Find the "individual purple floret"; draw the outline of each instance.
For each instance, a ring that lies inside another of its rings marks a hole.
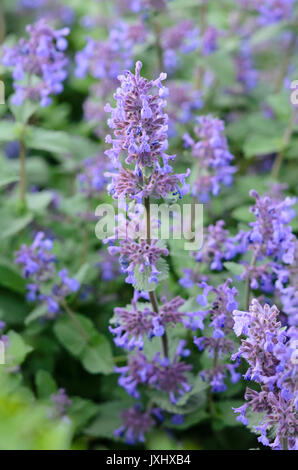
[[[247,244],[244,232],[240,232],[235,236],[230,236],[229,232],[224,228],[225,222],[222,220],[218,220],[215,225],[209,225],[207,228],[207,233],[205,234],[203,247],[199,251],[194,254],[196,261],[205,263],[209,265],[211,270],[220,271],[223,269],[223,262],[228,261],[234,258],[239,254],[245,253],[247,249]]]
[[[56,394],[51,395],[51,400],[54,406],[54,417],[57,418],[66,418],[69,407],[72,405],[72,401],[67,395],[65,389],[61,388]]]
[[[200,305],[207,305],[207,295],[211,292],[215,295],[215,299],[211,304],[211,308],[201,313],[204,319],[209,313],[210,319],[209,328],[212,328],[212,336],[208,336],[194,337],[194,342],[200,351],[206,350],[213,359],[213,363],[211,368],[200,373],[202,378],[210,383],[213,392],[221,392],[225,391],[227,387],[224,381],[227,377],[227,373],[229,373],[233,384],[240,379],[240,374],[236,371],[237,365],[232,364],[222,363],[223,359],[231,354],[234,350],[234,343],[230,337],[234,323],[232,315],[233,310],[239,305],[235,299],[238,293],[235,287],[230,287],[231,281],[229,278],[225,283],[215,288],[203,282],[200,286],[203,290],[203,294],[198,296],[197,300]],[[204,324],[200,329],[204,330]]]
[[[145,442],[145,434],[149,431],[155,426],[156,422],[155,417],[160,415],[160,411],[156,408],[150,409],[146,411],[142,411],[140,405],[137,404],[132,407],[124,411],[121,415],[123,425],[114,432],[116,436],[123,437],[126,443],[126,444],[133,445],[139,442]]]
[[[199,45],[199,29],[195,27],[192,21],[188,20],[183,20],[169,28],[163,29],[161,37],[161,43],[163,50],[163,61],[165,70],[172,74],[179,66],[181,55],[189,53],[197,49]]]
[[[40,100],[41,106],[47,106],[51,103],[52,99],[50,95],[57,95],[63,91],[63,83],[67,76],[67,70],[68,60],[64,53],[68,45],[67,41],[65,38],[69,33],[69,28],[64,28],[60,30],[55,30],[42,19],[35,24],[27,26],[27,31],[29,34],[29,40],[21,39],[17,45],[11,48],[5,47],[2,62],[4,66],[13,67],[13,74],[15,93],[12,98],[13,105],[21,105],[23,101],[29,99],[35,101]]]
[[[210,193],[213,195],[218,195],[222,185],[229,186],[233,183],[233,174],[237,171],[236,167],[230,166],[234,156],[229,152],[227,140],[224,134],[225,127],[224,122],[209,115],[197,118],[198,125],[194,129],[196,136],[200,139],[196,143],[189,134],[185,134],[184,138],[186,147],[190,146],[192,151],[192,156],[197,159],[198,165],[197,171],[198,176],[193,186],[192,192],[193,196],[198,198],[201,202],[207,202],[210,197]]]
[[[276,306],[262,305],[254,298],[250,306],[249,312],[234,311],[233,315],[235,323],[234,330],[237,336],[244,335],[238,352],[234,354],[233,359],[243,358],[248,362],[249,366],[244,378],[255,382],[260,385],[260,391],[247,388],[245,398],[247,402],[241,407],[233,411],[240,414],[237,419],[247,426],[248,422],[247,410],[261,414],[259,425],[254,427],[256,431],[261,436],[257,439],[263,444],[277,450],[297,450],[297,436],[298,432],[297,413],[298,394],[297,389],[297,347],[298,335],[297,328],[292,327],[288,329],[282,328],[278,318],[279,312]]]

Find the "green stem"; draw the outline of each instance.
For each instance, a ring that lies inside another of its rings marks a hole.
[[[145,201],[146,217],[146,235],[148,244],[152,243],[151,242],[151,224],[150,203],[150,197],[146,197],[144,203]],[[157,300],[156,295],[154,291],[150,291],[149,294],[150,301],[152,305],[153,311],[158,314],[159,313],[159,309]],[[168,357],[168,341],[166,331],[163,336],[161,338],[163,350],[164,357]]]
[[[63,307],[65,311],[66,311],[75,327],[77,330],[87,343],[89,342],[89,337],[87,333],[80,323],[77,319],[74,313],[69,307],[65,300],[64,302],[63,300],[62,305]]]
[[[159,23],[154,19],[152,21],[152,25],[155,38],[155,49],[156,47],[158,65],[158,69],[160,73],[163,71],[163,51],[161,43],[160,32],[161,34],[161,28]]]
[[[246,281],[245,290],[245,307],[247,311],[249,309],[250,301],[250,290],[251,292],[250,283],[251,283],[250,268],[254,267],[256,263],[258,254],[258,250],[255,251],[250,264]]]
[[[277,155],[273,165],[271,173],[271,177],[276,180],[278,179],[279,174],[283,161],[285,155],[285,151],[287,150],[289,144],[293,133],[294,127],[295,112],[293,108],[289,124],[284,134],[283,139],[283,143],[281,151]]]
[[[26,146],[25,146],[23,134],[24,134],[25,129],[25,127],[21,137],[19,141],[20,147],[19,160],[20,158],[20,184],[19,189],[20,191],[19,196],[22,209],[26,208],[26,177]]]
[[[2,6],[0,4],[0,44],[4,44],[3,43],[5,39],[6,33],[6,26],[5,17],[4,15]]]
[[[281,440],[281,444],[282,450],[288,450],[288,441],[287,437],[282,437]]]

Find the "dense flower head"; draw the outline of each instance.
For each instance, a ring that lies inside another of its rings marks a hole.
[[[169,253],[167,248],[161,247],[158,240],[152,240],[150,241],[141,239],[137,241],[128,238],[125,240],[121,240],[119,246],[109,246],[109,253],[113,255],[118,254],[120,255],[120,264],[123,271],[127,274],[126,283],[136,284],[135,273],[135,269],[142,273],[147,269],[151,270],[148,280],[150,282],[158,282],[158,276],[160,273],[157,267],[157,263],[162,256],[168,256]]]
[[[175,129],[176,124],[180,123],[185,124],[189,122],[193,117],[195,112],[203,107],[203,102],[200,90],[195,89],[190,83],[183,81],[169,81],[168,86],[170,99],[168,103],[169,127],[169,132],[170,136],[175,135],[176,132]]]
[[[205,380],[209,382],[214,392],[221,392],[226,390],[226,385],[224,382],[229,372],[233,383],[237,382],[240,378],[240,374],[235,371],[238,364],[234,365],[218,362],[223,358],[230,355],[234,350],[234,344],[230,337],[234,323],[232,313],[238,304],[235,298],[238,294],[236,287],[230,287],[231,279],[229,279],[224,283],[215,288],[203,282],[198,286],[203,289],[203,293],[197,297],[198,304],[205,306],[208,304],[208,295],[212,292],[215,297],[211,304],[211,308],[201,312],[203,320],[210,314],[210,321],[208,326],[212,329],[212,336],[206,336],[194,337],[194,342],[200,351],[206,350],[213,359],[213,364],[211,369],[201,372],[201,377]],[[203,321],[200,329],[204,329]]]
[[[99,41],[89,37],[87,39],[87,43],[84,49],[76,54],[76,76],[83,79],[89,71],[91,76],[97,79],[116,79],[118,75],[122,70],[131,66],[132,62],[131,52],[132,48],[131,40],[127,36],[127,31],[120,28],[116,28],[111,30],[109,38],[105,41]]]
[[[236,256],[245,252],[247,246],[246,239],[243,232],[239,232],[236,236],[230,236],[229,232],[224,228],[225,224],[224,220],[219,220],[213,226],[212,224],[207,227],[207,233],[205,234],[205,238],[203,246],[199,251],[194,254],[196,261],[205,263],[209,265],[211,270],[218,271],[223,270],[223,262],[233,259]]]
[[[105,176],[105,171],[109,169],[110,165],[103,153],[86,159],[82,162],[83,171],[78,175],[78,179],[81,191],[88,197],[96,196],[104,190],[107,183],[107,179]]]
[[[60,305],[69,294],[73,292],[77,292],[80,286],[79,282],[75,279],[69,277],[67,269],[63,269],[56,273],[56,258],[52,252],[53,246],[52,240],[45,238],[44,232],[38,232],[30,246],[22,245],[21,249],[15,253],[15,263],[23,266],[23,276],[31,282],[26,285],[27,292],[26,297],[28,301],[44,303],[47,307],[48,314],[51,318],[60,311]],[[54,280],[57,273],[58,283],[53,284],[49,291],[48,283]]]
[[[217,50],[218,46],[217,42],[220,35],[221,34],[219,30],[213,26],[208,26],[210,27],[207,27],[203,34],[202,39],[202,52],[205,56],[209,55],[215,51]]]
[[[186,147],[190,146],[192,151],[192,156],[198,160],[198,177],[193,186],[192,194],[203,202],[208,202],[210,195],[218,195],[222,184],[228,186],[232,184],[233,180],[233,175],[236,171],[236,167],[231,166],[231,162],[234,158],[228,148],[227,140],[224,134],[225,126],[223,121],[210,115],[197,118],[198,125],[194,129],[196,136],[200,139],[197,143],[189,134],[185,134],[184,138]]]
[[[144,178],[141,170],[135,171],[128,169],[121,168],[118,173],[111,173],[107,172],[106,176],[111,177],[112,181],[108,186],[109,193],[116,199],[123,197],[128,197],[141,203],[143,199],[151,196],[158,199],[167,197],[167,195],[178,196],[180,200],[189,190],[189,185],[185,183],[185,179],[189,176],[190,170],[183,174],[160,173],[157,171],[153,172],[147,182]]]
[[[139,385],[146,385],[150,387],[164,392],[168,394],[171,402],[176,403],[182,395],[191,390],[186,374],[192,369],[192,366],[181,360],[181,357],[188,357],[190,352],[185,346],[185,341],[181,339],[172,360],[167,357],[162,357],[159,351],[152,360],[148,360],[146,356],[140,351],[133,355],[129,356],[128,362],[127,366],[120,367],[116,367],[114,371],[121,374],[118,382],[120,386],[124,387],[128,394],[136,398],[140,398]]]
[[[21,265],[23,268],[23,276],[26,278],[33,278],[36,282],[45,281],[53,276],[55,258],[52,252],[53,246],[52,240],[45,238],[45,234],[42,232],[38,232],[33,241],[32,245],[28,246],[24,244],[22,245],[20,250],[15,253],[15,263]]]
[[[297,370],[296,351],[298,335],[297,328],[292,327],[288,329],[282,328],[278,318],[279,312],[276,306],[262,305],[254,298],[250,306],[249,313],[235,310],[233,314],[235,323],[234,330],[237,336],[243,335],[247,337],[242,340],[239,350],[232,358],[236,359],[243,358],[248,362],[249,367],[244,377],[258,383],[261,388],[260,392],[247,388],[245,396],[247,402],[243,407],[234,410],[241,415],[237,418],[245,424],[249,424],[245,414],[249,410],[266,414],[260,420],[260,424],[254,428],[260,433],[259,441],[276,449],[284,448],[286,440],[286,448],[297,450],[297,435],[298,429],[296,416],[298,399],[297,386]]]
[[[61,0],[18,0],[19,5],[19,9],[34,11],[36,17],[39,18],[42,16],[44,18],[48,21],[55,23],[58,21],[65,25],[72,25],[74,22],[76,17],[74,9],[69,5],[61,4]]]
[[[106,138],[106,142],[112,144],[112,149],[105,151],[115,166],[119,168],[119,159],[122,154],[126,154],[126,164],[134,163],[136,167],[154,167],[160,170],[160,156],[164,164],[163,171],[167,172],[171,170],[168,165],[168,161],[171,157],[164,153],[168,145],[167,136],[168,125],[167,124],[167,115],[163,113],[163,109],[166,104],[164,97],[167,93],[167,89],[162,85],[162,81],[166,78],[166,74],[161,74],[159,78],[154,81],[150,81],[140,76],[140,71],[142,66],[141,62],[137,62],[136,65],[135,75],[128,71],[118,77],[121,84],[114,95],[117,104],[115,109],[108,105],[106,107],[106,111],[111,113],[111,117],[108,121],[109,126],[114,130],[114,140],[109,134]]]
[[[41,106],[48,106],[52,100],[50,95],[55,95],[63,92],[63,82],[67,76],[66,68],[68,64],[68,60],[64,53],[68,45],[67,41],[65,38],[69,33],[69,28],[64,28],[60,30],[55,30],[42,19],[33,25],[26,26],[29,34],[29,40],[21,39],[17,45],[11,48],[5,47],[2,59],[3,65],[14,68],[13,74],[15,93],[12,98],[13,105],[21,105],[24,100],[30,99],[34,101],[40,100]]]
[[[281,261],[286,264],[292,264],[294,260],[295,246],[295,237],[290,226],[288,225],[294,214],[291,207],[296,202],[295,198],[286,198],[282,201],[276,201],[267,196],[260,197],[256,191],[252,190],[249,194],[256,199],[255,205],[250,209],[256,218],[256,221],[250,223],[251,230],[249,234],[249,242],[253,245],[253,249],[257,252],[260,257],[271,257],[276,261]]]
[[[132,445],[138,442],[145,442],[145,434],[153,428],[156,423],[156,417],[160,417],[160,410],[157,408],[151,408],[143,412],[139,404],[135,404],[135,405],[121,413],[121,417],[123,424],[122,426],[115,430],[115,435],[124,438],[126,443]]]
[[[266,25],[293,18],[293,8],[295,4],[296,0],[239,0],[243,5],[249,9],[257,11],[259,14],[258,22],[262,25]]]
[[[162,31],[161,40],[161,44],[163,48],[163,61],[166,72],[174,72],[179,67],[180,59],[180,54],[185,54],[193,51],[199,47],[199,29],[195,27],[192,21],[188,20],[182,20],[173,26],[165,29]]]
[[[200,317],[200,312],[184,312],[180,311],[181,307],[185,304],[185,300],[178,296],[168,301],[164,296],[161,300],[161,304],[159,308],[159,312],[154,312],[150,304],[144,304],[137,301],[139,297],[138,291],[135,291],[134,297],[132,301],[132,305],[125,308],[116,307],[114,310],[114,317],[111,322],[110,330],[115,336],[114,341],[117,346],[130,350],[137,348],[142,351],[144,344],[144,337],[152,338],[153,337],[159,337],[163,336],[167,325],[174,326],[179,323],[194,330],[201,324]]]

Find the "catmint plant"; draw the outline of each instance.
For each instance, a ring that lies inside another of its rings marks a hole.
[[[127,274],[126,281],[134,286],[135,292],[131,305],[125,308],[116,307],[110,330],[115,336],[116,345],[135,352],[128,356],[128,365],[114,369],[121,374],[119,384],[136,399],[140,398],[140,386],[152,388],[167,394],[172,403],[176,403],[180,397],[191,390],[191,386],[188,382],[188,375],[192,367],[184,361],[190,353],[184,340],[180,341],[175,351],[170,355],[167,333],[168,328],[179,323],[194,329],[198,326],[197,313],[186,313],[179,311],[185,302],[179,295],[170,301],[162,297],[160,305],[154,291],[161,279],[164,268],[160,261],[169,254],[168,250],[158,239],[151,239],[150,199],[166,197],[168,193],[179,198],[188,190],[185,180],[187,174],[179,175],[174,174],[170,163],[175,157],[166,153],[168,143],[167,138],[168,118],[164,111],[165,101],[168,91],[161,82],[167,77],[162,73],[157,80],[149,81],[140,75],[141,63],[137,61],[135,75],[128,71],[119,77],[120,85],[115,94],[116,108],[106,105],[106,111],[112,114],[108,122],[114,133],[105,139],[113,147],[105,152],[118,172],[106,174],[113,179],[108,187],[110,193],[115,199],[126,198],[136,202],[136,207],[144,201],[145,217],[139,210],[129,216],[141,227],[145,225],[145,233],[141,231],[137,232],[143,234],[140,238],[136,238],[136,231],[126,231],[126,238],[120,240],[117,245],[117,236],[107,238],[110,254],[120,256],[119,260],[123,271]],[[158,352],[150,360],[143,351],[145,338],[150,340],[154,337],[161,337],[162,352]],[[144,286],[140,289],[140,273],[143,277]],[[145,297],[150,303],[139,302],[140,297]],[[123,230],[123,220],[117,233]],[[139,439],[143,439],[143,433],[139,430]],[[126,424],[120,431],[125,434]],[[131,414],[124,414],[124,421]],[[143,289],[148,292],[138,292]]]

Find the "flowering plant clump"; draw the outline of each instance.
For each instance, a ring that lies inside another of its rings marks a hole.
[[[116,449],[127,451],[170,449],[175,450],[297,450],[298,241],[296,168],[297,164],[297,42],[298,2],[294,0],[231,0],[223,2],[172,0],[9,0],[0,5],[1,78],[0,83],[0,245],[0,450],[107,450],[114,454],[108,462],[119,463]]]

